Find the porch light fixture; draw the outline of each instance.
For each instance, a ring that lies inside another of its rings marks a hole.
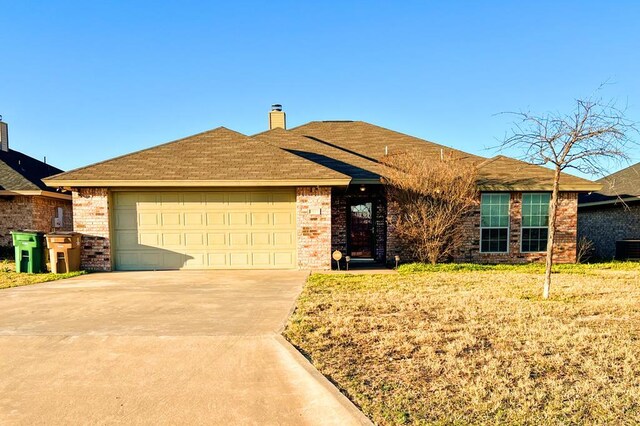
[[[360,189],[361,193],[362,192],[366,191],[366,188],[364,184],[362,184],[359,189]]]

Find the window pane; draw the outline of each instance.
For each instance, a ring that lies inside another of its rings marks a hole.
[[[482,229],[481,234],[481,252],[506,252],[508,244],[508,229],[504,228],[494,228],[492,229]]]
[[[522,252],[537,252],[546,251],[547,245],[548,232],[548,228],[524,228],[522,234]]]
[[[480,222],[481,226],[481,240],[480,247],[482,252],[506,252],[508,249],[508,239],[510,193],[486,193],[481,195],[481,218]]]

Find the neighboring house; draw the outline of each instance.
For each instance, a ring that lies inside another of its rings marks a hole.
[[[636,259],[640,258],[640,198],[640,162],[629,167],[598,180],[602,187],[601,191],[581,195],[579,201],[578,229],[580,238],[584,237],[593,242],[594,254],[599,259],[611,259],[615,257],[622,259],[631,257]],[[639,251],[632,256],[630,250]],[[620,247],[616,254],[616,245]]]
[[[454,154],[471,167],[479,167],[482,195],[477,210],[465,223],[469,238],[454,260],[476,262],[526,262],[542,260],[546,246],[548,201],[554,175],[551,170],[502,156],[489,159],[465,153],[411,136],[359,121],[320,121],[285,130],[285,114],[277,106],[269,115],[270,130],[250,137],[223,127],[65,173],[45,180],[50,185],[72,189],[74,196],[74,229],[84,234],[82,260],[84,268],[96,270],[119,270],[201,268],[292,268],[327,269],[331,267],[331,252],[336,249],[351,257],[390,262],[399,253],[404,261],[410,260],[393,228],[395,210],[387,202],[380,175],[382,168],[379,161],[385,154],[417,151],[437,162],[442,155]],[[592,182],[568,175],[562,176],[556,259],[560,262],[574,262],[576,254],[577,193],[600,189]]]
[[[7,123],[0,121],[0,247],[12,247],[12,238],[9,231],[27,229],[49,232],[53,229],[54,218],[59,217],[59,230],[72,230],[72,209],[71,194],[67,192],[60,192],[55,188],[48,187],[42,182],[43,178],[62,172],[62,170],[9,148]]]

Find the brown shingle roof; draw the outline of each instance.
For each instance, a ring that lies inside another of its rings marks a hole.
[[[478,170],[480,188],[484,190],[508,191],[547,191],[552,189],[553,185],[554,171],[550,169],[501,155],[499,155],[480,164]],[[563,173],[560,179],[560,191],[591,191],[599,189],[600,185],[591,181]]]
[[[349,183],[380,182],[381,165],[379,161],[387,154],[391,155],[409,151],[418,152],[428,158],[438,159],[443,155],[451,155],[473,167],[478,167],[481,189],[500,191],[536,190],[543,191],[551,190],[553,173],[549,169],[502,156],[488,159],[360,121],[315,121],[290,130],[276,129],[249,137],[225,128],[220,128],[58,175],[47,180],[48,184],[58,186],[177,186],[296,185],[313,184],[342,185]],[[564,173],[561,180],[561,191],[590,191],[599,189],[599,185]]]
[[[312,162],[352,177],[353,183],[372,182],[380,182],[381,165],[376,160],[346,149],[319,142],[315,139],[303,136],[293,132],[278,128],[252,136],[253,139],[270,144]]]
[[[140,186],[189,185],[197,186],[252,185],[319,184],[323,182],[330,184],[346,184],[351,180],[348,176],[309,161],[268,144],[255,140],[236,132],[222,127],[213,130],[116,158],[54,176],[46,181],[51,185],[70,186]]]
[[[480,189],[499,191],[548,191],[552,189],[553,181],[553,170],[500,155],[488,160],[485,158],[371,124],[359,121],[315,121],[290,130],[291,132],[303,135],[323,145],[334,147],[345,152],[375,161],[380,160],[386,152],[390,155],[410,151],[419,151],[425,156],[437,160],[443,155],[451,155],[472,166],[478,167]],[[590,191],[599,189],[599,185],[587,180],[563,173],[561,179],[561,191]],[[379,173],[380,169],[372,168]]]
[[[408,151],[420,150],[425,156],[440,158],[441,154],[452,155],[458,158],[477,162],[484,161],[485,158],[471,154],[442,145],[372,124],[360,121],[315,121],[289,130],[292,132],[315,140],[321,143],[363,156],[373,160],[379,160],[386,154],[392,155]]]

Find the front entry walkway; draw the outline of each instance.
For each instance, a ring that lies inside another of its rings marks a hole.
[[[67,280],[0,291],[0,424],[242,424],[367,424],[368,420],[279,335],[306,277],[305,272],[229,271],[177,271],[173,272],[135,272],[88,275]]]

